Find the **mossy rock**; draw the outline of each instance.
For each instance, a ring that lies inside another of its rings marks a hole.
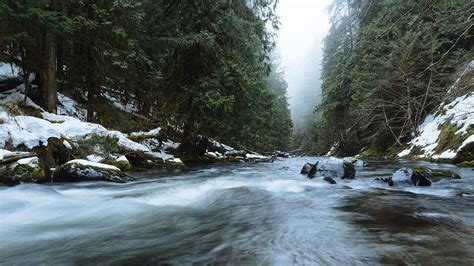
[[[142,168],[146,169],[159,168],[166,167],[165,162],[163,159],[155,157],[155,156],[139,151],[134,151],[136,152],[131,152],[125,155],[130,164],[135,168]]]
[[[466,145],[458,151],[453,161],[455,162],[453,163],[457,163],[474,161],[474,142],[471,142]]]
[[[465,138],[464,134],[459,134],[455,133],[460,129],[457,128],[448,121],[441,126],[441,131],[437,141],[437,145],[435,149],[435,152],[439,154],[440,153],[447,150],[457,150],[462,143]]]
[[[40,160],[36,157],[31,157],[31,163],[18,163],[18,161],[8,164],[4,164],[0,165],[0,182],[6,185],[11,186],[17,185],[23,183],[40,183],[47,182],[48,180],[43,169],[43,165]]]
[[[465,161],[456,165],[459,167],[472,168],[474,168],[474,160],[470,161]]]
[[[119,168],[120,170],[124,171],[128,171],[132,169],[133,169],[133,167],[128,161],[124,160],[119,160],[121,161],[115,161],[111,164]]]
[[[96,164],[92,165],[81,163],[82,160],[73,160],[57,168],[54,174],[53,179],[54,182],[69,182],[92,181],[102,181],[119,183],[123,183],[130,182],[136,180],[122,172],[119,168],[110,165],[100,164]]]
[[[438,182],[442,180],[462,179],[461,178],[457,173],[449,170],[436,169],[432,169],[427,167],[420,166],[417,166],[413,168],[415,172],[420,174],[424,177],[428,179],[433,182]]]

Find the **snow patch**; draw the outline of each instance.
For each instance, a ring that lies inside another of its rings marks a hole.
[[[435,150],[438,145],[438,140],[441,133],[441,128],[443,124],[449,121],[451,125],[458,129],[456,134],[465,134],[474,123],[474,92],[457,98],[450,103],[444,106],[441,106],[437,113],[428,115],[424,121],[419,127],[420,134],[408,143],[409,147],[398,154],[399,157],[403,157],[409,155],[413,148],[417,147],[421,149],[423,153],[418,157],[430,157],[436,159],[450,159],[454,158],[461,148],[474,141],[474,136],[470,135],[457,150],[450,150],[444,151],[440,154],[435,154]]]
[[[85,166],[90,166],[96,168],[106,169],[109,170],[120,171],[120,169],[115,166],[101,163],[93,162],[86,160],[80,159],[76,159],[68,162],[65,164],[75,164]]]

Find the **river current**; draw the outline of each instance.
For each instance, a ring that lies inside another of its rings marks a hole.
[[[305,162],[315,162],[317,157],[279,159],[272,163],[251,163],[211,165],[174,173],[151,171],[133,174],[139,181],[125,184],[99,183],[76,183],[39,185],[29,184],[12,187],[0,187],[0,265],[72,264],[77,265],[158,265],[162,264],[185,265],[193,264],[280,265],[348,265],[387,264],[474,265],[474,170],[445,165],[406,161],[371,162],[369,167],[357,169],[356,180],[336,180],[338,185],[331,185],[320,179],[310,180],[298,173]],[[401,186],[393,188],[372,180],[377,177],[387,177],[400,168],[414,165],[453,170],[462,176],[462,180],[445,180],[428,187]]]

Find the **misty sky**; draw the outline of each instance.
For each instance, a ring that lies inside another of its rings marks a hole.
[[[278,35],[278,49],[281,53],[286,79],[288,83],[288,91],[290,98],[290,104],[293,114],[303,103],[307,105],[314,105],[315,98],[307,99],[301,94],[309,94],[314,92],[318,92],[319,87],[308,92],[308,83],[316,83],[308,79],[315,79],[314,71],[320,72],[320,59],[316,59],[317,63],[307,61],[314,61],[314,58],[321,58],[321,41],[326,36],[329,26],[327,7],[331,4],[332,0],[280,0],[277,13],[280,17],[281,26]],[[308,66],[311,66],[311,71],[307,71]]]

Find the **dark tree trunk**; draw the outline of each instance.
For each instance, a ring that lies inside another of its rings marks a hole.
[[[89,67],[86,74],[87,86],[88,90],[87,99],[87,121],[92,122],[96,122],[95,118],[96,116],[96,107],[99,95],[99,86],[96,79],[95,70],[95,60],[93,52],[93,43],[91,43],[88,48],[87,52],[88,54],[87,59]]]
[[[44,26],[44,41],[43,64],[42,68],[39,73],[39,79],[40,91],[39,104],[47,111],[56,113],[57,103],[57,43],[56,34],[48,28]],[[53,0],[50,3],[50,9],[53,10],[55,9],[55,1]]]

